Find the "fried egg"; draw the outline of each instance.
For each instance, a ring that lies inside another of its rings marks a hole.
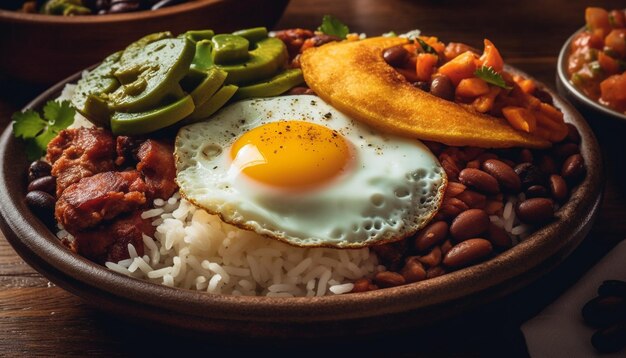
[[[399,240],[409,236],[428,223],[440,206],[446,186],[445,172],[428,148],[417,140],[381,134],[339,112],[316,96],[300,95],[240,101],[224,108],[208,120],[181,128],[176,139],[177,180],[182,195],[193,204],[221,217],[223,221],[296,246],[354,248]]]

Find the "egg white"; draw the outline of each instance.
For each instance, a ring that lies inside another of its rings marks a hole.
[[[418,140],[377,133],[372,129],[345,116],[316,96],[300,95],[241,101],[224,108],[206,121],[183,127],[176,137],[177,180],[182,195],[194,204],[220,216],[223,221],[297,246],[354,248],[399,240],[411,235],[427,224],[439,209],[447,181],[444,171],[433,154]],[[232,168],[229,151],[236,139],[248,130],[273,121],[298,120],[316,123],[337,131],[352,144],[354,163],[343,174],[324,186],[303,191],[283,190],[266,186],[254,181]]]

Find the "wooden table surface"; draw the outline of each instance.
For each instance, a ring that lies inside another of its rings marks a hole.
[[[239,349],[250,350],[306,347],[306,352],[328,349],[340,349],[349,352],[377,353],[390,352],[410,356],[420,353],[457,356],[494,354],[512,356],[527,356],[519,328],[520,324],[535,314],[576,281],[585,271],[617,242],[626,237],[626,206],[623,173],[615,167],[612,154],[624,146],[617,137],[626,130],[626,126],[615,125],[609,129],[593,124],[606,155],[607,179],[604,198],[599,216],[591,232],[581,246],[556,270],[525,289],[500,301],[449,321],[430,327],[376,337],[354,338],[347,333],[339,342],[300,342],[245,340],[233,341],[227,337],[178,335],[174,340],[158,327],[149,327],[107,315],[51,283],[27,265],[15,252],[4,238],[0,238],[0,356],[77,355],[122,356],[140,354],[159,356],[179,351],[179,341],[187,347],[179,352],[209,352],[215,349],[230,350]],[[477,48],[482,48],[482,40],[486,36],[496,44],[507,62],[529,73],[553,88],[558,50],[568,36],[583,25],[584,1],[557,0],[553,1],[410,1],[406,0],[382,1],[292,0],[276,28],[304,27],[316,28],[324,14],[333,14],[349,25],[351,30],[376,35],[392,30],[402,32],[416,28],[447,41],[465,42]],[[23,106],[43,89],[14,81],[0,75],[0,124],[3,129],[10,121],[10,115]],[[625,4],[621,1],[593,1],[596,6],[616,8]],[[468,321],[478,322],[468,328]]]

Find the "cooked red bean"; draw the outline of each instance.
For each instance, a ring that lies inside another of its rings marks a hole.
[[[552,197],[559,202],[562,202],[566,200],[568,195],[568,191],[567,184],[563,178],[559,175],[550,175],[550,188]]]
[[[385,288],[399,286],[405,284],[406,282],[405,278],[400,274],[395,272],[387,271],[379,272],[374,276],[374,283],[380,287]]]
[[[533,156],[532,152],[528,149],[522,149],[520,153],[519,158],[521,163],[532,163],[533,161]]]
[[[598,287],[598,295],[603,296],[614,296],[626,298],[626,281],[616,280],[606,280]]]
[[[436,96],[449,101],[453,100],[454,98],[455,89],[450,78],[444,75],[438,75],[433,78],[430,88],[430,93]]]
[[[403,65],[408,58],[409,54],[403,46],[395,46],[385,50],[383,53],[383,57],[386,62],[390,65],[395,67],[399,67]]]
[[[440,247],[436,246],[431,250],[431,252],[426,255],[417,258],[419,262],[420,262],[426,266],[429,267],[438,266],[441,262],[442,256],[442,251]]]
[[[585,173],[585,166],[583,157],[579,154],[574,154],[566,159],[562,167],[561,176],[568,181],[574,182],[582,178]]]
[[[423,266],[417,258],[418,257],[410,257],[407,261],[401,272],[402,276],[407,283],[417,282],[426,279],[426,271]]]
[[[441,242],[445,239],[448,233],[448,224],[444,221],[438,221],[427,225],[424,229],[420,230],[416,237],[415,242],[415,246],[418,251],[424,251]]]
[[[618,352],[626,346],[626,322],[618,322],[598,330],[591,336],[591,342],[595,349],[600,352],[607,353]]]
[[[598,296],[585,304],[582,310],[584,321],[593,326],[599,326],[612,324],[621,319],[626,319],[626,298],[617,296]]]
[[[450,232],[453,238],[458,242],[474,237],[476,237],[485,232],[488,228],[490,221],[486,211],[479,209],[470,209],[461,213],[455,218],[450,226]]]
[[[525,193],[527,198],[533,198],[544,197],[544,198],[549,196],[549,192],[547,188],[541,185],[533,185],[527,189]]]
[[[555,157],[560,160],[564,160],[572,155],[580,153],[580,150],[578,145],[574,143],[565,143],[557,145],[554,149],[553,152],[554,157]]]
[[[540,157],[538,165],[540,170],[544,172],[542,173],[549,174],[553,174],[558,172],[557,166],[553,158],[547,155],[544,155]]]
[[[504,229],[492,223],[490,223],[487,234],[487,239],[491,242],[494,247],[502,249],[507,249],[512,246],[512,242],[510,237]]]
[[[482,170],[494,177],[498,182],[502,188],[509,190],[513,192],[519,192],[521,189],[521,181],[519,177],[515,172],[512,167],[499,160],[493,159],[485,161],[482,165]]]
[[[444,265],[454,268],[459,268],[475,263],[484,259],[490,255],[493,249],[492,244],[487,240],[480,238],[473,238],[459,243],[450,249],[443,259]]]
[[[546,180],[545,175],[542,170],[538,167],[530,163],[523,163],[514,167],[514,170],[519,177],[521,181],[522,187],[524,190],[531,186],[536,185],[544,185]]]
[[[553,219],[554,213],[554,209],[552,200],[545,198],[533,198],[524,201],[517,205],[516,212],[518,218],[525,223],[532,224],[543,224]]]
[[[441,250],[443,255],[445,255],[452,247],[453,246],[450,240],[446,240],[442,245],[440,245]]]
[[[34,190],[27,193],[25,199],[27,205],[33,212],[37,216],[44,221],[48,222],[47,221],[53,218],[54,209],[55,205],[55,198],[51,195],[43,191]]]
[[[466,190],[459,194],[458,194],[456,198],[462,201],[470,208],[478,209],[482,209],[485,207],[487,200],[486,196],[477,192],[470,190]]]
[[[459,174],[459,181],[464,184],[477,190],[482,192],[494,194],[499,192],[499,188],[498,181],[494,177],[487,173],[481,170],[471,168],[467,168],[462,170]]]
[[[36,179],[42,177],[51,175],[51,165],[44,161],[38,160],[31,163],[28,170],[28,178],[30,182]]]
[[[351,292],[364,292],[369,291],[369,288],[371,284],[369,280],[365,278],[360,278],[362,279],[359,279],[354,282],[354,286]]]
[[[45,176],[36,179],[29,183],[27,190],[29,191],[34,191],[39,190],[50,194],[55,196],[56,188],[56,178],[52,176]]]

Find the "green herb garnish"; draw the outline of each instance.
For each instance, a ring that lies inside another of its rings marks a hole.
[[[437,55],[437,53],[432,46],[428,45],[425,41],[421,39],[416,37],[415,40],[418,42],[422,49],[425,53],[429,53]]]
[[[512,87],[507,85],[502,76],[498,73],[490,66],[482,66],[473,73],[476,77],[481,79],[490,84],[500,87],[504,89],[511,89]]]
[[[344,24],[336,18],[330,15],[324,15],[323,18],[322,23],[317,30],[327,35],[336,36],[342,39],[346,39],[346,38],[349,33],[349,28]]]
[[[43,119],[40,114],[33,110],[28,110],[24,112],[18,112],[12,115],[13,122],[13,132],[15,137],[24,139],[26,143],[26,153],[29,160],[34,160],[40,157],[45,153],[48,143],[62,130],[68,127],[74,121],[75,109],[71,106],[69,101],[55,102],[57,101],[48,101],[43,109]]]

